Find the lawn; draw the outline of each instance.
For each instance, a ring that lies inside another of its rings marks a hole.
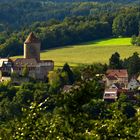
[[[60,48],[58,49],[48,50],[41,53],[41,59],[51,59],[55,61],[55,66],[61,66],[66,62],[67,62],[71,65],[84,64],[89,64],[98,62],[103,63],[108,63],[108,61],[112,54],[117,51],[118,52],[120,53],[122,59],[126,58],[130,56],[135,52],[136,52],[140,53],[140,47],[132,46],[130,42],[130,38],[120,38],[114,39],[107,39],[95,41],[90,42],[78,45],[69,46]]]
[[[131,38],[113,38],[111,39],[106,39],[94,41],[86,43],[86,44],[90,44],[89,45],[91,44],[98,45],[131,45]]]

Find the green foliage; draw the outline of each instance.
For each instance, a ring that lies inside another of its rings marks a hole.
[[[29,75],[29,71],[27,65],[25,65],[22,72],[22,76],[24,77],[28,77]]]
[[[127,59],[124,60],[124,67],[127,68],[128,72],[130,76],[138,74],[138,73],[140,70],[140,58],[138,53],[136,51],[132,56]]]
[[[140,36],[136,37],[134,34],[131,39],[131,42],[133,45],[140,46]]]
[[[65,71],[59,70],[54,72],[49,75],[49,84],[40,82],[41,83],[23,83],[19,88],[15,88],[8,84],[0,84],[0,138],[3,139],[45,139],[51,140],[54,139],[96,139],[98,140],[103,139],[107,140],[110,139],[140,139],[139,130],[140,124],[138,120],[140,117],[136,109],[140,106],[137,102],[135,104],[130,102],[127,97],[123,93],[120,97],[119,100],[114,103],[107,103],[102,100],[104,89],[100,81],[100,77],[96,76],[97,72],[99,74],[105,72],[106,66],[99,64],[95,64],[90,66],[84,66],[79,68],[80,72],[89,74],[88,78],[82,80],[80,79],[74,83],[72,87],[69,91],[63,93],[62,86],[56,86],[56,82],[57,78],[60,85],[62,84],[62,77],[65,83],[68,79],[67,70],[70,70],[68,66],[65,66]],[[57,94],[52,91],[50,93],[50,88],[57,88]],[[73,70],[73,74],[75,75],[75,70]]]
[[[74,75],[72,71],[67,63],[65,63],[63,67],[62,72],[66,72],[68,76],[68,84],[73,84],[74,82]]]
[[[134,34],[131,39],[131,44],[134,45],[136,44],[136,36]]]
[[[116,53],[112,54],[111,58],[109,60],[109,68],[114,69],[121,69],[122,67],[122,61],[120,59],[120,54],[118,52],[114,52]]]
[[[132,36],[134,34],[138,34],[139,32],[138,25],[139,27],[139,14],[137,13],[128,13],[130,12],[124,14],[120,14],[114,19],[112,29],[113,27],[113,33],[117,36]],[[133,12],[135,12],[134,10]]]
[[[21,54],[22,52],[22,44],[19,38],[13,35],[12,37],[7,39],[5,43],[1,45],[0,52],[0,54],[2,57],[13,56],[17,54]]]
[[[56,71],[52,71],[54,72],[49,72],[48,77],[49,83],[51,86],[50,90],[52,91],[50,92],[56,92],[61,86],[60,74]]]
[[[136,114],[136,110],[124,98],[118,102],[109,104],[103,101],[98,99],[98,97],[96,101],[95,96],[100,92],[96,88],[98,86],[90,86],[90,88],[93,88],[95,94],[89,89],[89,85],[91,85],[91,82],[83,82],[85,83],[80,83],[78,88],[73,88],[71,92],[65,93],[61,93],[53,97],[56,102],[55,108],[51,111],[45,111],[50,107],[45,103],[48,103],[52,98],[47,98],[39,104],[35,102],[31,104],[29,109],[23,109],[23,116],[20,121],[18,120],[15,121],[15,125],[13,131],[13,135],[14,139],[61,139],[100,139],[139,139],[139,123],[137,123],[139,118]],[[117,107],[119,103],[121,105],[121,109]]]
[[[136,45],[139,46],[140,46],[140,36],[138,36],[136,41]]]
[[[121,106],[121,110],[123,114],[124,114],[129,118],[134,117],[135,116],[136,110],[132,105],[133,104],[127,103],[123,103]]]
[[[14,72],[11,74],[11,78],[18,78],[19,77],[18,73]]]
[[[99,79],[97,80],[101,79],[102,76],[101,76],[104,72],[105,74],[106,69],[106,65],[107,64],[103,65],[100,63],[96,63],[94,64],[81,67],[80,72],[81,72],[81,76],[82,80],[88,80]]]
[[[12,28],[18,29],[21,27],[29,25],[34,22],[37,21],[46,21],[50,19],[57,19],[61,20],[65,18],[66,16],[77,15],[89,15],[91,10],[92,12],[93,10],[92,14],[108,12],[109,11],[114,12],[118,8],[117,4],[121,7],[126,5],[118,4],[120,3],[115,4],[116,2],[115,0],[111,4],[109,0],[101,0],[99,1],[95,0],[76,0],[78,1],[70,0],[66,0],[68,1],[62,0],[49,0],[45,1],[39,0],[34,1],[32,0],[29,1],[25,0],[20,1],[16,0],[13,0],[12,2],[8,0],[3,1],[1,0],[0,3],[0,11],[1,15],[0,16],[1,30],[7,30],[7,27],[10,26],[10,30]],[[98,2],[109,2],[107,3],[102,4],[98,3],[94,3],[95,1]],[[124,1],[120,0],[118,2],[125,3]],[[125,0],[127,4],[127,1],[131,3],[130,1],[129,0]],[[132,2],[133,3],[138,0],[136,0]],[[82,1],[83,1],[85,2],[83,3]],[[22,15],[23,17],[20,16]],[[62,8],[63,6],[63,10]]]

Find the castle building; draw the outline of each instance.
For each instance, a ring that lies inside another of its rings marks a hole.
[[[47,78],[48,72],[53,70],[54,68],[54,61],[50,60],[40,60],[40,51],[41,43],[37,37],[35,36],[33,32],[31,32],[24,43],[24,58],[18,58],[14,60],[8,59],[0,59],[0,72],[2,73],[4,73],[0,75],[0,78],[1,80],[4,75],[3,74],[6,72],[3,70],[6,70],[7,76],[10,76],[13,72],[20,76],[22,75],[23,71],[24,68],[26,67],[28,71],[28,76],[34,78],[34,79],[43,80]],[[7,65],[4,65],[5,64]]]
[[[40,51],[41,43],[37,37],[36,39],[36,36],[32,33],[34,32],[31,32],[24,43],[24,58],[27,59],[33,59],[31,58],[38,60],[36,61],[40,61]]]

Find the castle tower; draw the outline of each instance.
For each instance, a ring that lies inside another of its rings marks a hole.
[[[38,61],[40,61],[40,51],[41,43],[37,37],[35,36],[33,32],[31,32],[24,43],[24,58],[29,59],[34,58]]]

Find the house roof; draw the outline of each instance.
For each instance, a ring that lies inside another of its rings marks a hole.
[[[117,99],[118,97],[117,96],[118,90],[116,89],[105,89],[104,93],[104,97],[102,98],[107,99]]]
[[[109,69],[109,71],[108,69],[106,73],[108,77],[109,76],[114,76],[120,78],[128,78],[128,73],[126,69],[118,69],[120,70],[114,69]]]
[[[113,83],[110,87],[110,89],[114,89],[113,88],[117,89],[121,89],[121,87],[119,83]]]
[[[117,93],[118,90],[116,89],[105,89],[105,93]]]
[[[32,58],[32,59],[18,58],[14,61],[14,66],[17,67],[24,67],[26,65],[30,66],[28,67],[33,67],[37,65],[38,64],[36,60],[37,59]]]
[[[72,85],[64,85],[63,90],[64,92],[68,92],[72,87]]]
[[[34,43],[40,43],[39,39],[35,36],[33,32],[31,32],[27,38],[25,42],[25,44]]]
[[[110,80],[117,80],[117,78],[115,76],[109,75],[106,77]]]
[[[0,67],[2,67],[4,62],[12,62],[12,60],[8,58],[1,58],[0,61]]]
[[[137,78],[133,77],[132,77],[129,82],[130,84],[131,82],[134,83],[132,82],[139,83],[139,80]]]
[[[40,60],[39,63],[44,63],[49,62],[54,63],[54,61],[52,60]]]

